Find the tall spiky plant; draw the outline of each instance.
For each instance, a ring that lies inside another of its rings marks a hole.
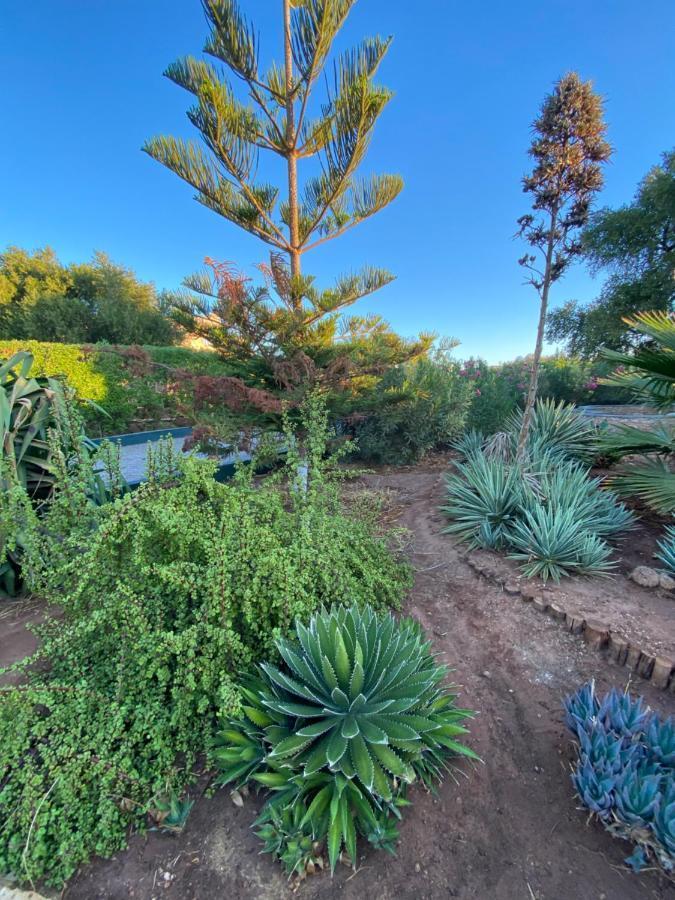
[[[523,459],[532,412],[536,398],[539,368],[551,285],[560,278],[582,250],[578,231],[587,223],[593,198],[603,185],[602,166],[610,157],[611,148],[604,138],[606,130],[601,99],[593,90],[591,82],[583,82],[575,72],[567,74],[557,82],[552,93],[545,98],[540,114],[533,124],[534,136],[529,152],[535,163],[532,173],[523,178],[523,190],[533,196],[533,212],[518,219],[519,233],[531,248],[518,262],[530,272],[527,280],[536,290],[540,298],[540,316],[528,390],[518,444],[518,458]]]
[[[249,387],[269,392],[274,382],[286,387],[291,371],[294,383],[307,381],[307,357],[322,368],[321,349],[334,348],[342,337],[337,322],[344,308],[392,281],[392,274],[374,266],[340,279],[332,290],[318,291],[301,269],[304,254],[353,228],[391,203],[403,188],[401,176],[390,174],[358,176],[377,121],[392,94],[373,81],[392,39],[370,38],[336,58],[331,78],[325,77],[325,98],[315,117],[312,112],[315,89],[327,66],[334,40],[356,0],[277,0],[284,61],[262,72],[256,31],[235,0],[202,0],[210,32],[203,51],[231,73],[209,61],[188,57],[171,64],[164,74],[196,98],[187,116],[200,133],[203,144],[165,136],[149,140],[143,149],[195,188],[197,200],[271,246],[272,263],[264,271],[276,296],[245,290],[243,281],[223,276],[223,267],[187,279],[186,286],[197,294],[178,303],[181,323],[240,364],[234,374]],[[259,158],[266,153],[284,160],[286,174],[284,189],[258,178]],[[429,335],[416,342],[400,341],[388,331],[388,365],[393,345],[395,363],[425,351],[430,343]],[[348,336],[352,331],[380,334],[383,324],[378,318],[344,324]],[[269,409],[272,398],[248,394],[245,401]],[[359,366],[351,357],[351,378]],[[335,353],[327,353],[334,372]],[[237,97],[235,83],[244,90]]]

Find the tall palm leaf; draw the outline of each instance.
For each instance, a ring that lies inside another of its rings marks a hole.
[[[638,332],[652,339],[654,344],[637,350],[631,355],[609,350],[604,351],[603,356],[623,368],[602,380],[602,383],[632,389],[637,399],[646,400],[663,410],[670,409],[675,403],[675,317],[670,313],[663,311],[651,311],[638,314],[632,318],[623,318],[624,322]]]
[[[619,494],[637,496],[653,509],[663,513],[675,512],[675,476],[670,465],[675,449],[675,429],[666,422],[649,431],[624,425],[604,432],[598,440],[599,451],[620,456],[639,454],[647,457],[642,461],[625,466],[611,477],[612,486]],[[650,402],[663,412],[670,411],[675,403],[675,316],[664,311],[650,311],[623,320],[632,328],[653,340],[653,344],[637,350],[632,356],[608,350],[603,353],[605,357],[619,364],[620,368],[602,382],[606,384],[631,388],[636,399]]]

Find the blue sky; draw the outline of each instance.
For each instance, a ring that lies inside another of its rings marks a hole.
[[[530,126],[542,99],[562,73],[574,68],[605,96],[609,138],[615,149],[600,204],[616,205],[630,200],[639,179],[675,141],[675,3],[671,0],[515,0],[504,2],[359,0],[347,24],[340,47],[370,33],[393,34],[395,39],[378,78],[397,93],[382,117],[363,171],[400,171],[407,187],[393,206],[345,236],[305,257],[304,267],[325,287],[339,274],[371,263],[396,272],[396,282],[362,303],[360,309],[381,313],[404,335],[429,329],[461,340],[460,355],[480,355],[493,362],[528,352],[534,343],[538,300],[515,263],[523,248],[513,237],[516,218],[528,209],[519,181],[526,168]],[[64,261],[84,260],[99,248],[161,287],[174,287],[208,255],[249,268],[266,257],[266,246],[195,202],[190,188],[139,150],[145,139],[157,133],[191,134],[185,113],[190,97],[162,76],[163,67],[180,55],[199,54],[207,29],[197,0],[0,0],[0,82],[3,86],[3,135],[0,144],[0,248],[12,243],[31,248],[50,244]],[[280,0],[241,0],[242,8],[256,15],[265,51],[274,49],[280,26]],[[601,285],[579,266],[554,288],[553,303],[593,299]]]

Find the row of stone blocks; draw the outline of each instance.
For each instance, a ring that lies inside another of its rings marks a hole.
[[[610,658],[615,662],[630,669],[653,684],[657,688],[675,693],[675,660],[669,657],[654,656],[631,643],[624,637],[611,631],[608,625],[597,620],[585,619],[576,614],[567,612],[558,601],[549,599],[530,584],[522,584],[515,579],[506,579],[490,565],[474,559],[469,555],[467,559],[476,572],[501,585],[506,593],[513,595],[520,595],[523,600],[531,602],[538,611],[547,613],[564,624],[571,633],[582,637],[588,645],[597,650],[606,650]]]

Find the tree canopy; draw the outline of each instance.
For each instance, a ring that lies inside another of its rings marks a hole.
[[[643,311],[671,311],[675,302],[675,150],[664,154],[662,163],[652,168],[640,184],[632,202],[617,209],[606,208],[595,212],[583,234],[582,250],[592,272],[608,272],[607,279],[597,300],[585,307],[573,300],[548,315],[547,339],[564,343],[568,352],[588,358],[596,356],[604,350],[628,351],[651,339],[648,335],[630,328],[626,321]]]
[[[304,254],[368,219],[393,201],[403,187],[398,174],[359,175],[376,123],[392,95],[373,80],[392,39],[369,37],[353,49],[332,55],[333,44],[356,0],[277,0],[280,61],[261,69],[258,34],[235,0],[202,0],[209,33],[203,48],[207,60],[188,57],[171,64],[164,74],[195,98],[187,117],[200,135],[200,143],[164,135],[150,139],[142,149],[196,189],[196,200],[272,247],[269,264],[261,266],[266,283],[254,286],[229,263],[207,261],[209,269],[186,280],[190,293],[176,300],[178,320],[189,330],[207,339],[232,366],[232,378],[208,389],[240,413],[258,411],[266,417],[279,410],[282,399],[297,407],[306,389],[323,389],[330,397],[396,365],[427,351],[433,338],[428,334],[410,342],[397,337],[379,316],[344,316],[345,309],[392,281],[391,273],[373,266],[340,277],[330,289],[319,289],[302,268]],[[285,173],[278,184],[262,179],[271,158],[281,159]],[[314,95],[321,84],[324,88],[321,103]],[[332,73],[325,71],[333,55]]]
[[[18,247],[9,247],[0,257],[0,339],[24,339],[76,343],[94,343],[104,341],[117,344],[169,344],[174,342],[176,335],[175,325],[162,311],[163,296],[157,293],[153,285],[139,281],[132,271],[111,261],[104,253],[96,253],[92,261],[64,266],[50,247],[31,252]]]

